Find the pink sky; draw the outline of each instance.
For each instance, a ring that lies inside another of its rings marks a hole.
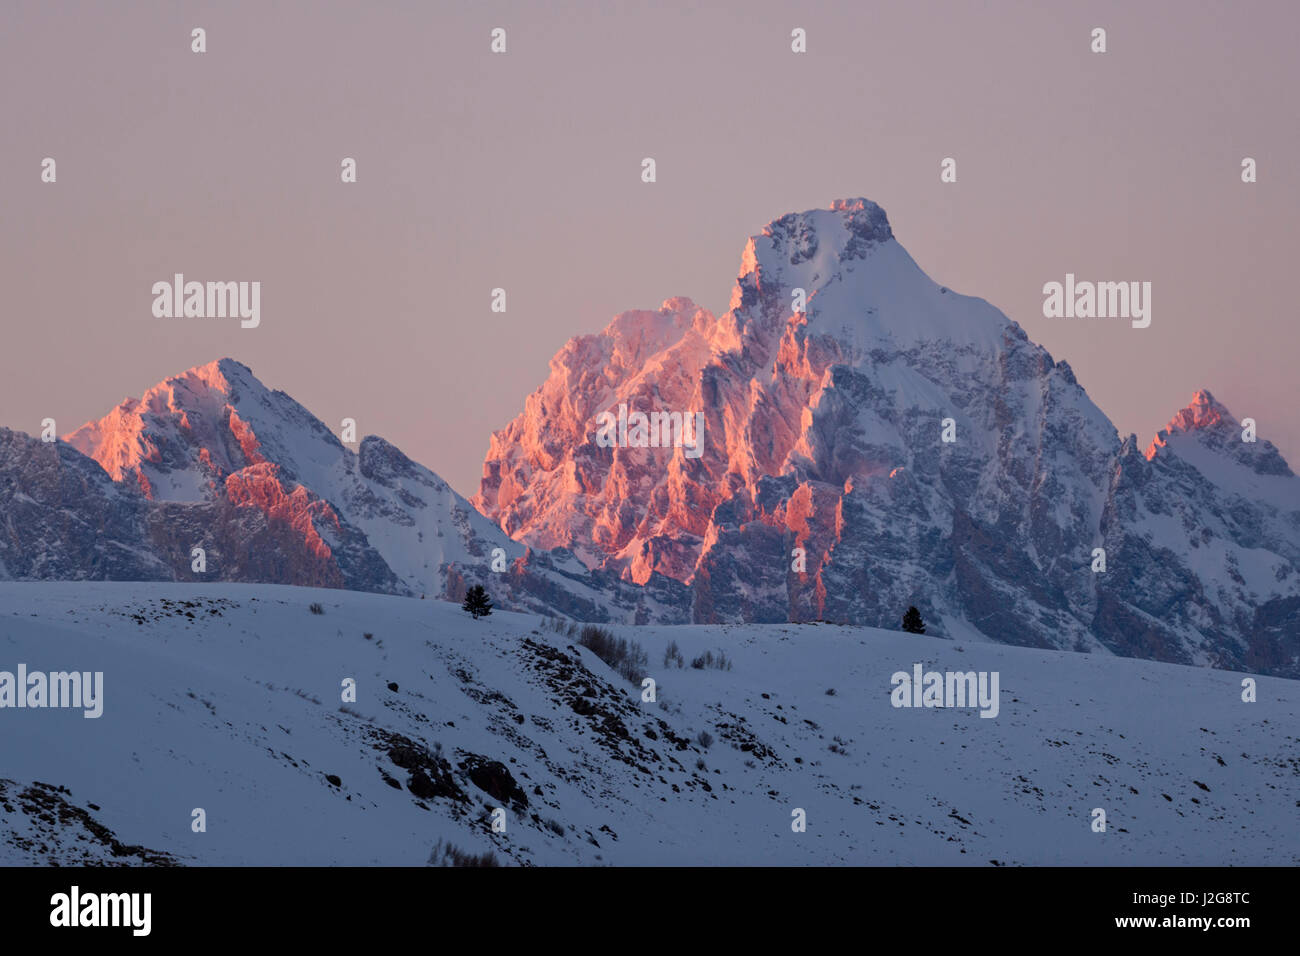
[[[1290,289],[1297,244],[1300,67],[1292,50],[1300,15],[1293,3],[737,3],[697,5],[253,2],[105,4],[7,1],[0,12],[0,94],[6,131],[0,144],[0,250],[4,295],[0,360],[0,424],[36,433],[47,416],[65,433],[169,375],[225,355],[244,361],[269,386],[287,391],[332,426],[348,416],[473,494],[490,431],[507,423],[546,374],[546,361],[570,336],[600,330],[615,313],[681,295],[723,312],[745,238],[779,215],[860,194],[885,206],[898,238],[935,281],[993,302],[1074,371],[1097,405],[1142,444],[1203,386],[1300,465],[1299,337]],[[1071,272],[1084,279],[1152,281],[1153,325],[1043,318],[1041,287]],[[150,286],[178,272],[194,279],[261,281],[262,325],[246,331],[237,320],[155,320]],[[339,161],[356,157],[360,182],[340,184]],[[1109,53],[1088,52],[1094,26],[1108,29]],[[958,183],[940,184],[939,161],[957,158]],[[489,53],[489,31],[507,29],[508,53]],[[1240,182],[1242,157],[1259,161],[1259,183]],[[208,53],[190,53],[190,29],[207,29]],[[40,183],[41,159],[57,160],[58,184]],[[807,30],[808,54],[790,53],[792,28]],[[640,182],[642,157],[657,159],[658,183]],[[507,289],[508,313],[489,311],[492,288]]]

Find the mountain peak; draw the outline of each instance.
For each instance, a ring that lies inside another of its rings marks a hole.
[[[249,367],[232,358],[223,357],[192,368],[166,379],[144,394],[145,405],[156,393],[163,392],[173,395],[178,389],[192,393],[209,392],[228,397],[236,394],[239,386],[264,388]]]
[[[226,399],[235,393],[237,385],[260,386],[260,382],[247,366],[231,358],[220,358],[167,377],[144,392],[139,399],[131,397],[125,398],[115,411],[121,414],[140,415],[149,412],[176,412],[207,397]],[[90,421],[80,429],[64,438],[71,443],[74,436],[95,423]]]
[[[229,357],[223,357],[195,367],[180,376],[190,375],[203,379],[211,379],[216,377],[227,378],[254,378],[253,374],[250,368],[237,360]]]
[[[758,235],[750,238],[742,263],[741,278],[757,268],[771,268],[788,262],[791,267],[813,260],[843,260],[862,259],[875,246],[893,239],[892,229],[884,209],[872,201],[860,197],[833,201],[829,208],[790,213],[768,223]]]
[[[69,445],[98,462],[115,482],[133,474],[147,497],[159,496],[169,500],[196,500],[205,497],[208,482],[268,458],[260,451],[262,427],[253,428],[254,418],[275,422],[293,411],[288,407],[268,416],[263,409],[269,393],[247,366],[231,358],[220,358],[171,376],[148,389],[138,398],[128,397],[101,419],[90,421],[62,437]]]
[[[846,225],[868,223],[873,230],[882,231],[880,242],[892,237],[892,229],[885,211],[880,205],[862,196],[853,198],[834,200],[829,207],[831,212],[840,214],[840,218]]]
[[[1220,402],[1206,389],[1199,389],[1194,394],[1191,402],[1175,415],[1167,427],[1171,431],[1175,429],[1186,431],[1212,427],[1225,420],[1235,425],[1235,420],[1225,405]]]
[[[1237,429],[1237,423],[1231,412],[1206,389],[1198,389],[1188,404],[1174,415],[1166,426],[1158,432],[1144,453],[1148,460],[1154,458],[1161,448],[1166,446],[1170,437],[1178,434]]]
[[[1215,398],[1208,390],[1201,389],[1195,392],[1190,403],[1174,415],[1166,427],[1158,432],[1144,453],[1148,461],[1152,460],[1162,453],[1173,454],[1202,470],[1217,474],[1221,463],[1230,461],[1257,475],[1291,478],[1293,473],[1278,449],[1271,442],[1254,436],[1252,425],[1250,437],[1226,406]],[[1278,501],[1285,511],[1296,510],[1295,488],[1288,486]],[[1263,487],[1253,487],[1250,496],[1272,498]]]
[[[723,329],[734,329],[739,342],[754,355],[774,355],[781,337],[789,330],[798,340],[819,339],[839,361],[853,361],[877,349],[906,349],[928,342],[945,342],[986,353],[999,351],[1006,336],[1024,337],[1003,314],[983,300],[958,295],[930,279],[896,239],[884,208],[870,200],[860,197],[835,200],[829,207],[782,215],[747,240],[728,307],[730,314],[719,321]]]
[[[790,533],[801,547],[829,557],[842,542],[879,533],[868,511],[895,495],[922,511],[918,482],[929,481],[925,495],[968,497],[972,490],[942,488],[931,429],[962,408],[974,412],[959,425],[973,436],[1008,424],[1015,408],[1039,408],[1048,393],[1054,417],[1089,463],[1114,447],[1114,429],[1072,378],[987,302],[955,293],[930,279],[894,238],[885,210],[866,198],[847,198],[820,208],[780,216],[749,238],[728,311],[718,318],[690,314],[690,299],[670,299],[659,312],[624,312],[600,335],[571,341],[550,363],[551,374],[525,403],[523,413],[492,437],[475,506],[518,541],[538,548],[568,547],[586,564],[639,584],[656,572],[689,587],[700,572],[714,604],[705,614],[747,615],[736,607],[753,582],[730,589],[717,583],[740,566],[726,557],[734,547],[758,552]],[[701,416],[703,440],[693,456],[675,451],[676,439],[600,444],[592,437],[595,415],[624,407],[647,413]],[[782,578],[755,585],[763,614],[822,614],[826,606],[819,582],[796,595]],[[968,445],[972,460],[1006,441],[998,434]],[[843,548],[837,560],[846,568],[852,560]]]

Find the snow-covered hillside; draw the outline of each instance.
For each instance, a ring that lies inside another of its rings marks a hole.
[[[424,864],[438,840],[510,864],[1300,864],[1295,835],[1300,803],[1300,682],[1260,677],[1256,703],[1242,702],[1242,674],[1094,654],[1082,655],[828,625],[723,625],[613,629],[645,648],[659,700],[643,703],[639,688],[537,617],[498,613],[476,622],[451,603],[376,594],[259,584],[0,583],[0,671],[103,671],[103,716],[89,720],[78,710],[0,708],[0,863]],[[919,664],[926,670],[998,673],[999,713],[988,720],[978,710],[892,707],[891,676]],[[693,657],[725,653],[731,669],[691,667]],[[678,644],[685,667],[663,664],[670,641]],[[506,833],[492,834],[489,813],[506,810]],[[356,679],[357,703],[340,702],[344,679]],[[1093,808],[1106,811],[1107,832],[1092,832]],[[191,832],[194,809],[206,811],[206,833]],[[791,831],[796,809],[806,811],[807,831]]]

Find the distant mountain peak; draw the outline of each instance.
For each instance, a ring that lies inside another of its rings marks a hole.
[[[1235,425],[1236,421],[1225,405],[1220,402],[1206,389],[1199,389],[1193,396],[1192,400],[1172,418],[1166,429],[1171,430],[1187,431],[1212,427],[1224,422]]]
[[[1220,402],[1206,389],[1199,389],[1194,394],[1190,402],[1173,416],[1165,427],[1156,434],[1144,453],[1148,460],[1153,459],[1163,448],[1167,447],[1171,436],[1200,432],[1227,432],[1239,428],[1238,423],[1226,406]]]
[[[661,617],[684,621],[686,603],[674,581],[648,590],[592,578],[566,553],[527,553],[441,479],[382,438],[370,434],[352,447],[286,392],[268,389],[242,362],[222,357],[171,376],[50,445],[19,433],[0,432],[0,511],[9,523],[0,539],[0,576],[270,582],[461,599],[469,583],[485,583],[500,606],[596,620]],[[624,356],[631,365],[659,349],[653,330],[708,315],[680,298],[625,329]]]
[[[1236,420],[1207,390],[1200,390],[1157,441],[1176,435],[1177,453],[1148,466],[1091,400],[1066,362],[1057,362],[996,307],[933,282],[896,239],[883,207],[860,196],[776,218],[746,242],[727,313],[714,318],[684,298],[667,300],[659,311],[622,312],[600,334],[573,339],[551,359],[550,372],[516,418],[492,436],[475,505],[518,543],[568,550],[595,572],[638,585],[660,574],[688,588],[696,622],[828,619],[892,627],[914,603],[943,635],[971,629],[1008,643],[1116,652],[1189,662],[1237,660],[1272,640],[1203,623],[1253,614],[1252,593],[1286,600],[1300,592],[1286,525],[1275,538],[1250,537],[1261,505],[1296,498],[1288,471],[1266,442],[1242,443]],[[1206,535],[1186,543],[1170,526],[1131,520],[1139,505],[1167,509],[1183,488],[1221,482],[1238,518],[1209,529],[1232,543],[1206,562]],[[702,453],[692,459],[663,444],[602,443],[593,438],[597,417],[626,407],[642,413],[698,413],[704,417]],[[1165,594],[1196,591],[1199,574],[1216,589],[1181,617],[1165,615]],[[1089,562],[1097,545],[1124,556],[1126,574],[1095,575]],[[1188,556],[1154,588],[1144,584],[1161,548]],[[1239,594],[1233,573],[1250,561],[1268,569]]]
[[[285,392],[268,390],[244,364],[225,357],[172,376],[51,448],[28,436],[0,434],[0,577],[119,576],[191,580],[190,549],[204,548],[216,579],[311,584],[459,599],[468,585],[481,582],[506,606],[565,613],[578,619],[702,623],[831,620],[893,628],[913,604],[941,636],[981,635],[1009,644],[1099,651],[1300,676],[1300,483],[1275,449],[1202,389],[1141,454],[1136,439],[1122,440],[1070,371],[991,304],[934,283],[896,239],[882,207],[860,197],[781,217],[747,240],[729,311],[716,317],[683,295],[616,316],[601,333],[573,338],[549,360],[549,373],[514,420],[492,436],[473,507],[428,470],[379,437],[348,444]],[[607,414],[621,420],[616,441],[600,422]],[[1093,569],[1097,548],[1107,554],[1109,573]]]
[[[930,279],[895,239],[884,208],[860,196],[774,219],[746,243],[728,313],[716,318],[688,314],[690,299],[669,299],[659,313],[632,311],[617,316],[600,335],[575,338],[551,360],[551,375],[527,401],[524,413],[493,437],[475,505],[519,541],[541,547],[569,547],[586,563],[640,583],[656,571],[686,584],[732,546],[723,541],[734,526],[767,524],[772,534],[794,534],[801,549],[816,544],[820,563],[836,551],[848,562],[846,544],[835,515],[843,497],[855,501],[884,494],[870,479],[891,474],[929,482],[940,421],[979,399],[1007,403],[1007,388],[1025,389],[1024,406],[1050,396],[1053,410],[1089,451],[1105,457],[1116,444],[1114,429],[1069,375],[988,302],[954,293]],[[691,462],[662,449],[597,448],[590,437],[593,417],[624,405],[646,412],[701,412],[707,421],[703,455]],[[821,614],[836,595],[810,598],[771,580],[766,605],[818,602],[808,613]],[[954,491],[936,488],[925,509],[936,507]],[[969,421],[969,439],[993,423]]]
[[[127,398],[101,419],[89,421],[62,439],[99,463],[116,482],[133,473],[148,498],[160,492],[171,498],[179,494],[182,500],[198,500],[208,478],[220,478],[247,465],[259,463],[267,459],[259,450],[261,443],[246,414],[239,414],[240,397],[267,392],[248,367],[230,358],[221,358],[168,377],[144,392],[140,398]],[[171,486],[160,476],[190,471],[194,482],[187,479]]]
[[[1257,435],[1251,440],[1246,440],[1242,422],[1206,389],[1198,389],[1187,406],[1177,412],[1165,427],[1156,434],[1144,452],[1148,462],[1160,455],[1173,453],[1199,467],[1214,468],[1204,456],[1204,452],[1212,453],[1220,462],[1232,462],[1256,474],[1287,477],[1293,475],[1289,466],[1275,445]],[[1291,510],[1300,510],[1300,500],[1296,500]],[[1262,490],[1257,488],[1252,493],[1259,496]]]
[[[864,258],[871,249],[894,238],[887,215],[881,206],[865,198],[835,200],[830,207],[786,214],[768,223],[758,235],[750,237],[743,253],[739,277],[743,278],[755,271],[784,271],[785,266],[796,266],[814,260],[824,267],[821,272],[828,279],[832,273],[830,264]]]
[[[763,236],[784,240],[813,233],[831,233],[841,229],[849,236],[863,241],[884,242],[893,238],[892,228],[885,210],[880,205],[866,198],[859,197],[833,201],[828,208],[818,208],[784,215],[770,222],[762,231]]]

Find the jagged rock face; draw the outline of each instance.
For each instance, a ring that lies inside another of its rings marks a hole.
[[[0,578],[231,581],[301,585],[460,599],[469,583],[484,583],[500,607],[603,621],[687,620],[685,587],[656,575],[645,589],[587,569],[566,552],[536,553],[506,536],[436,475],[381,438],[367,435],[354,453],[306,409],[284,393],[267,389],[244,365],[226,358],[175,376],[52,444],[0,430]],[[206,569],[195,572],[191,555],[196,546],[205,551]]]
[[[637,582],[653,570],[694,586],[695,616],[701,620],[832,618],[891,626],[909,603],[1006,616],[1003,639],[1055,646],[1058,619],[1084,640],[1082,629],[1067,613],[1070,601],[1087,597],[1057,560],[1037,568],[1036,552],[1056,557],[1066,539],[1087,543],[1099,519],[1107,459],[1118,443],[1113,428],[1062,367],[989,304],[941,289],[928,279],[894,239],[883,209],[862,199],[778,220],[748,242],[729,311],[719,319],[683,299],[669,300],[658,313],[624,313],[601,334],[571,341],[552,362],[552,374],[518,419],[494,437],[476,504],[513,536],[538,546],[568,546],[585,560]],[[692,461],[679,449],[601,448],[593,440],[595,415],[624,403],[645,410],[705,412],[704,454]],[[1037,580],[1032,607],[1007,607],[1006,594]],[[944,418],[955,420],[956,442],[940,441]],[[807,573],[792,571],[796,547],[807,553]]]
[[[380,437],[365,437],[355,453],[290,396],[266,389],[245,366],[225,358],[170,379],[52,445],[0,429],[0,578],[241,581],[326,586],[459,600],[471,584],[484,584],[499,607],[626,623],[749,622],[824,619],[895,628],[909,604],[921,608],[931,632],[1300,676],[1300,482],[1268,441],[1243,442],[1240,423],[1207,393],[1199,393],[1142,454],[1093,404],[1072,374],[988,303],[936,286],[898,244],[882,209],[864,199],[777,219],[746,245],[729,310],[719,318],[683,298],[617,317],[603,333],[573,340],[552,360],[550,376],[514,422],[494,435],[474,505]],[[653,447],[599,441],[601,416],[620,409],[704,419],[699,445]],[[190,570],[194,546],[208,553],[207,571]],[[1105,549],[1106,571],[1093,570],[1097,548]]]
[[[48,443],[0,429],[0,514],[4,525],[0,543],[0,576],[21,579],[270,581],[303,585],[342,587],[348,579],[356,580],[355,542],[339,527],[333,553],[318,550],[323,544],[310,524],[310,514],[326,512],[329,507],[300,487],[287,496],[273,479],[261,483],[259,494],[276,488],[276,497],[259,507],[243,507],[235,495],[182,504],[149,500],[132,481],[114,482],[95,462],[64,443]],[[192,548],[203,547],[209,564],[203,575],[192,572]],[[235,477],[251,488],[250,476],[240,472]]]
[[[1143,454],[1131,437],[1120,451],[1103,524],[1109,569],[1102,579],[1096,631],[1112,637],[1115,650],[1140,656],[1294,676],[1300,672],[1300,482],[1270,442],[1243,440],[1243,427],[1208,391],[1202,391],[1160,431]]]
[[[27,435],[0,428],[0,578],[80,580],[92,579],[157,580],[168,578],[166,567],[157,556],[138,546],[147,533],[147,506],[142,499],[112,482],[97,464],[63,444],[43,442]]]
[[[1070,372],[990,304],[935,285],[898,244],[881,207],[859,198],[777,220],[747,242],[728,313],[718,318],[684,298],[669,299],[658,312],[623,312],[600,334],[571,340],[552,360],[550,376],[511,424],[493,436],[475,505],[516,539],[540,548],[567,547],[586,564],[638,583],[657,573],[689,586],[692,618],[700,623],[827,619],[895,628],[904,609],[915,603],[941,635],[978,631],[998,641],[1044,647],[1113,650],[1172,660],[1199,659],[1191,647],[1242,639],[1244,623],[1193,634],[1183,625],[1146,623],[1159,594],[1196,578],[1195,563],[1183,563],[1144,598],[1120,585],[1121,554],[1111,553],[1108,576],[1092,571],[1093,549],[1139,531],[1114,516],[1137,506],[1123,497],[1132,481],[1118,434]],[[646,412],[704,412],[704,452],[694,459],[681,448],[605,447],[597,440],[601,412],[617,413],[620,405]],[[1263,603],[1261,623],[1295,643],[1294,607]],[[1257,455],[1256,467],[1271,475],[1286,465],[1275,455]],[[943,420],[951,419],[954,441],[943,442]]]
[[[652,527],[636,533],[647,513],[661,513],[683,501],[693,506],[675,514],[677,524],[702,536],[715,500],[692,500],[693,492],[704,489],[696,472],[706,466],[657,449],[599,449],[591,440],[591,424],[597,414],[621,398],[646,409],[654,403],[685,410],[696,388],[692,371],[708,358],[717,323],[708,312],[683,299],[667,302],[660,312],[628,312],[615,319],[606,334],[573,339],[551,362],[552,375],[538,392],[528,398],[526,412],[505,430],[492,436],[482,488],[473,503],[512,535],[544,548],[567,547],[589,566],[600,566],[606,554],[618,552],[634,541],[653,538]],[[683,552],[684,567],[672,567],[671,556],[662,557],[659,568],[678,580],[686,578],[695,557]],[[639,501],[656,498],[656,508],[642,509]],[[632,579],[642,584],[649,576],[643,572]],[[678,493],[666,495],[670,483]]]
[[[355,457],[319,420],[285,394],[267,390],[246,367],[227,359],[189,370],[148,390],[141,399],[128,399],[101,420],[90,422],[64,438],[67,444],[95,460],[119,487],[135,490],[147,505],[147,543],[176,579],[256,581],[403,593],[403,582],[335,500],[343,477],[356,470]],[[191,570],[191,548],[203,547],[207,566],[201,573]]]

